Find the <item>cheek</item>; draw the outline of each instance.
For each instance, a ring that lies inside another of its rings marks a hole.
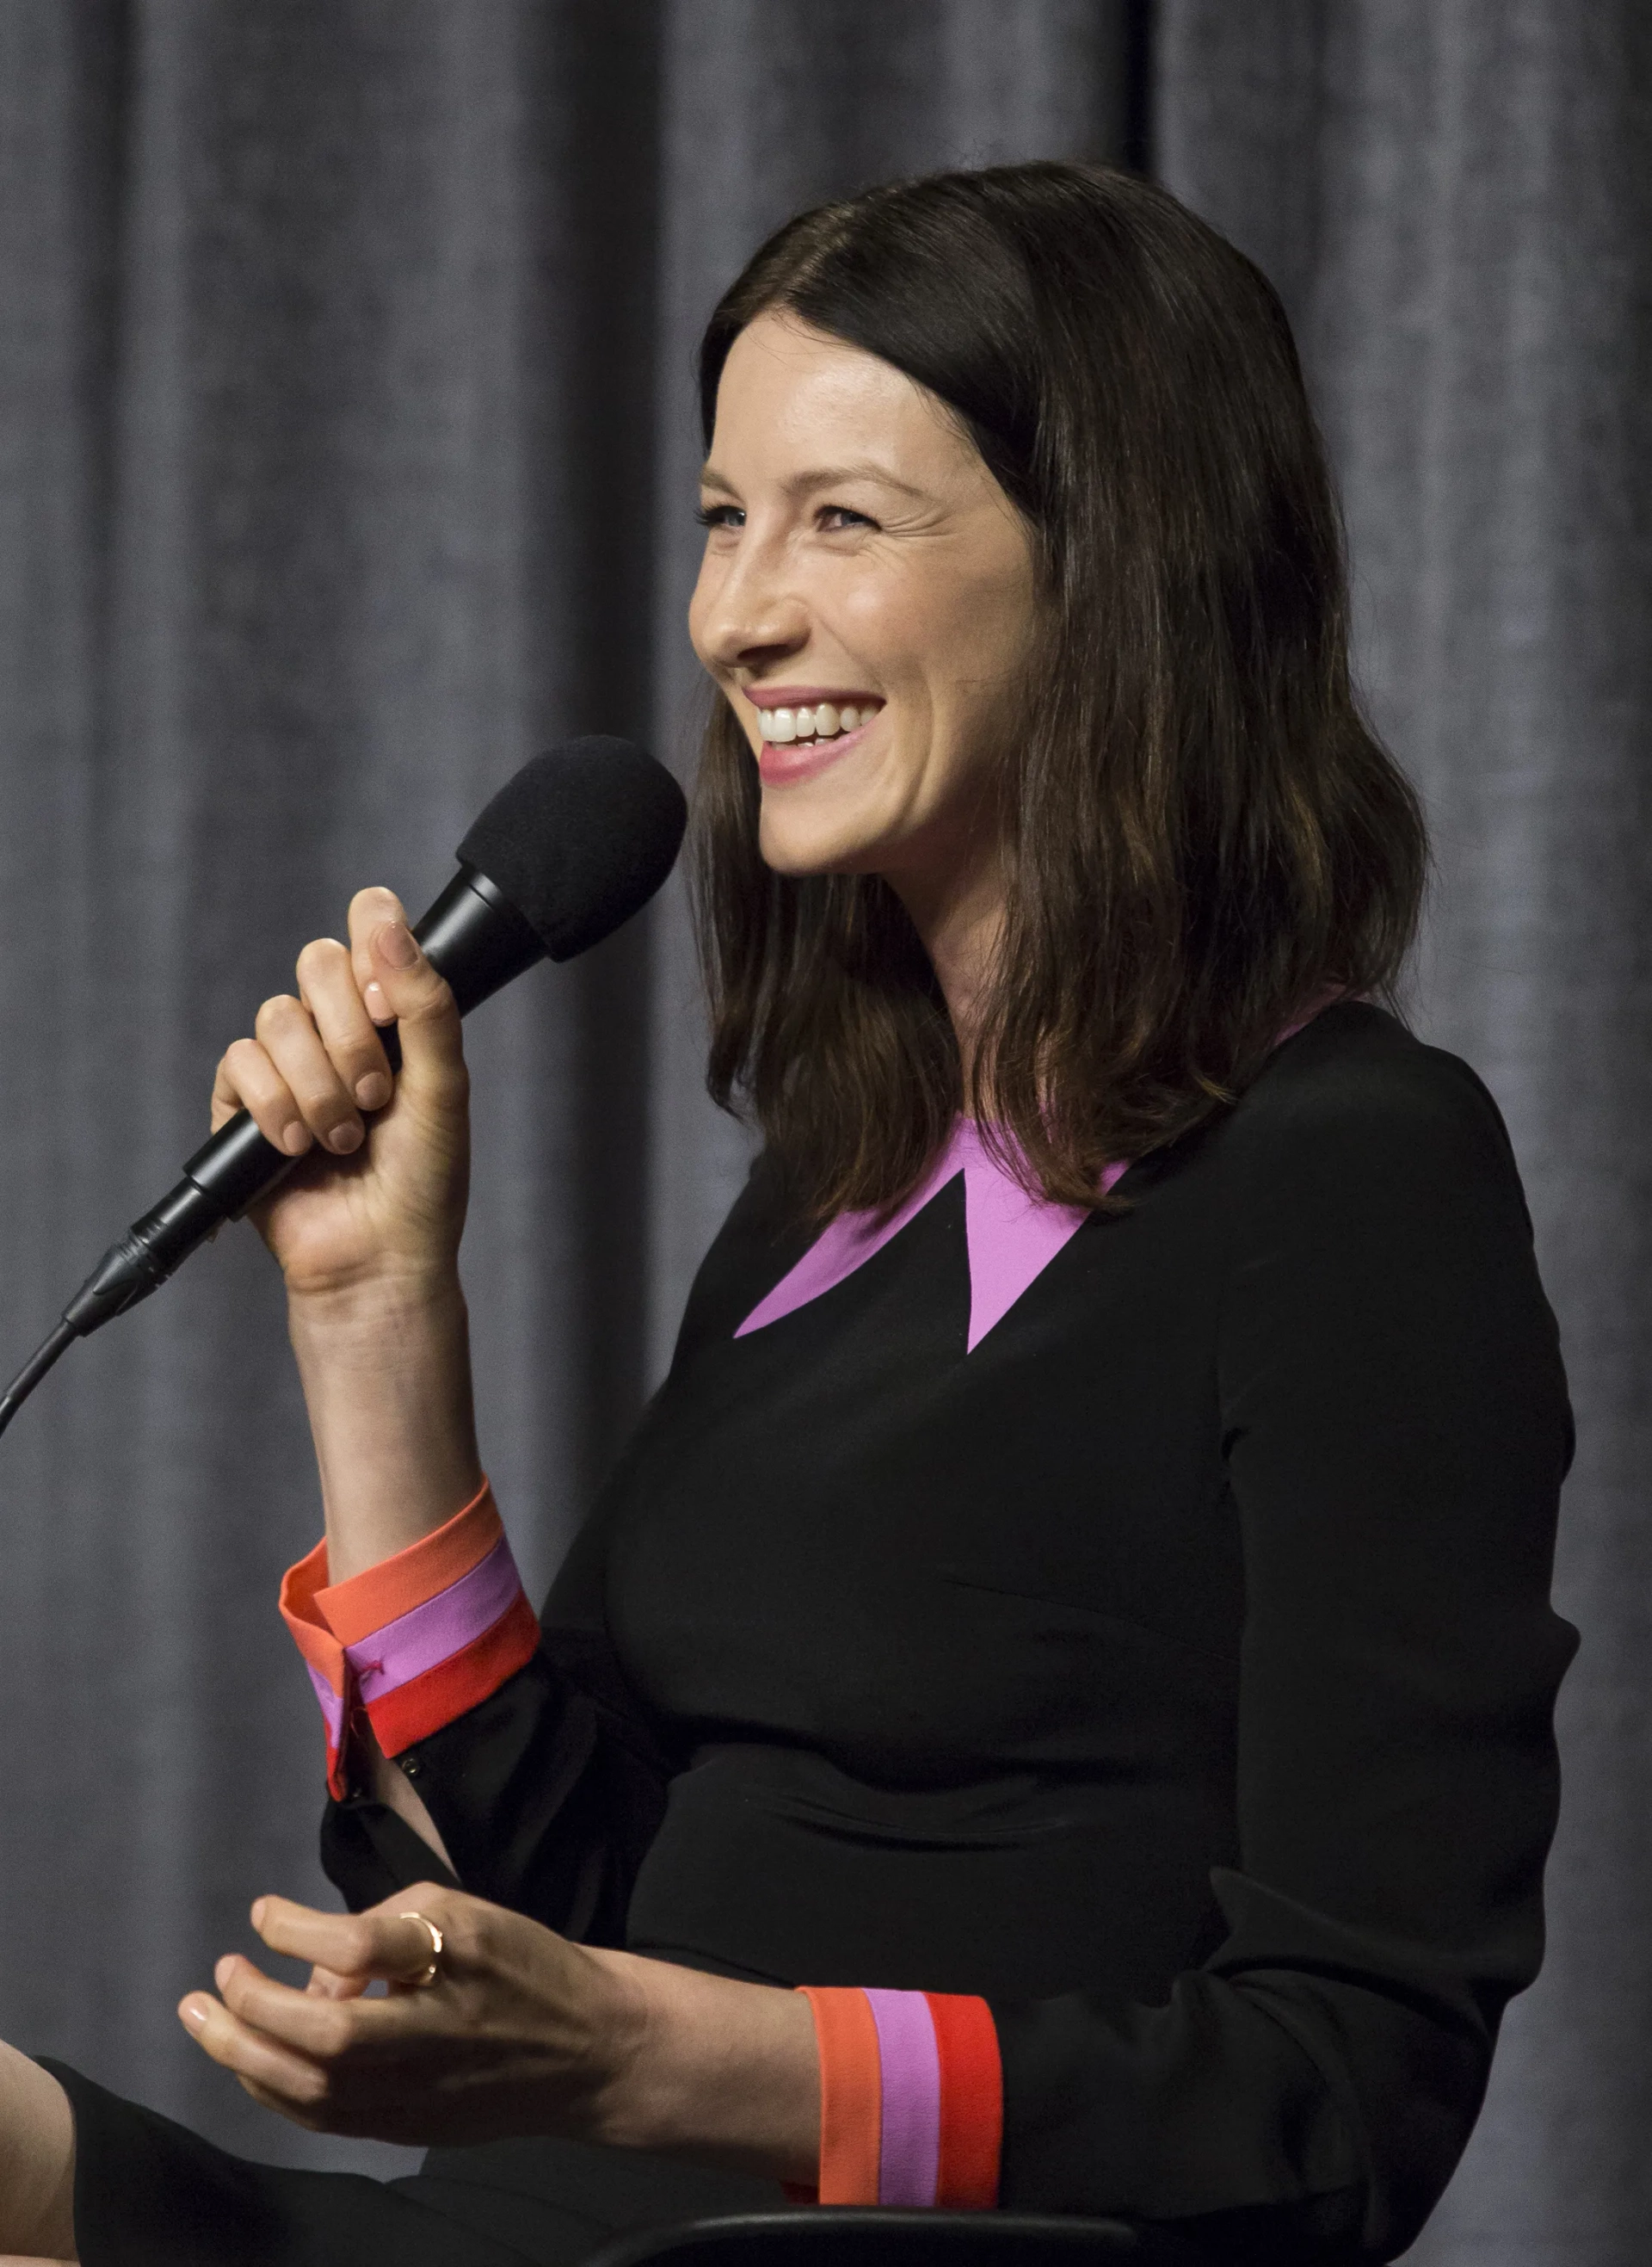
[[[833,594],[829,622],[847,653],[875,672],[881,688],[891,691],[901,680],[926,674],[932,652],[944,635],[944,608],[937,608],[937,593],[920,578],[867,577],[847,583]]]

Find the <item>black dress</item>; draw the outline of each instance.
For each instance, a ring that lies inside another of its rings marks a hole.
[[[1547,1603],[1555,1513],[1571,1435],[1557,1344],[1505,1130],[1473,1073],[1366,1005],[1345,1004],[1290,1038],[1224,1119],[1124,1177],[1125,1213],[1090,1219],[968,1351],[972,1276],[963,1181],[952,1180],[856,1273],[763,1329],[739,1327],[808,1246],[759,1166],[700,1271],[670,1374],[552,1588],[540,1654],[490,1699],[398,1758],[439,1825],[464,1885],[576,1936],[747,1978],[979,1993],[990,2002],[1004,2060],[1004,2205],[1162,2219],[1257,2257],[1386,2260],[1406,2247],[1447,2181],[1479,2109],[1502,2007],[1539,1965],[1541,1869],[1557,1813],[1552,1704],[1575,1639]],[[365,2256],[459,2263],[571,2258],[615,2225],[776,2200],[768,2183],[559,2143],[433,2151],[421,2176],[390,2186],[246,2168],[65,2073],[81,2121],[77,2224],[85,2267],[158,2259],[316,2263]],[[359,1795],[330,1807],[323,1831],[328,1873],[357,1907],[440,1869],[394,1815]],[[155,2192],[135,2227],[133,2179]]]

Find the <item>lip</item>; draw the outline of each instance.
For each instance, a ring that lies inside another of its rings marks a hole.
[[[741,687],[742,694],[755,708],[770,710],[781,707],[816,706],[824,701],[838,708],[875,702],[881,709],[883,697],[863,689],[857,691],[822,686],[761,685]]]

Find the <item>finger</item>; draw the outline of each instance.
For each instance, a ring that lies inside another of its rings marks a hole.
[[[386,923],[406,922],[406,909],[396,892],[382,885],[375,885],[357,892],[352,899],[347,916],[353,972],[373,1022],[382,1024],[395,1021],[395,1011],[382,989],[369,942],[376,930]]]
[[[329,2073],[311,2058],[246,2023],[212,1995],[198,1991],[185,1996],[177,2011],[186,2028],[210,2058],[244,2080],[259,2085],[274,2097],[272,2106],[292,2106],[299,2111],[317,2112],[327,2098],[331,2084]]]
[[[309,1010],[293,995],[277,995],[263,1002],[254,1023],[255,1036],[290,1091],[304,1125],[325,1147],[337,1155],[350,1154],[361,1147],[366,1132],[352,1097],[341,1081]]]
[[[406,1893],[399,1911],[380,1911],[352,1915],[322,1912],[272,1895],[259,1899],[252,1908],[253,1926],[270,1949],[307,1962],[340,1977],[404,1980],[420,1975],[430,1966],[433,1940],[422,1919],[409,1917],[410,1909],[430,1910],[433,1922],[445,1932],[445,1924],[433,1906],[443,1893],[433,1884]]]
[[[392,1086],[387,1058],[356,981],[350,950],[335,939],[313,940],[301,953],[297,965],[300,999],[314,1020],[317,1031],[343,1087],[362,1111],[382,1109],[391,1099]]]
[[[369,1976],[342,1974],[317,1963],[312,1968],[305,1990],[313,1996],[340,1999],[356,1998],[363,1995],[372,1979]]]
[[[352,956],[369,1011],[376,1022],[390,1015],[397,1020],[403,1056],[402,1085],[413,1098],[428,1098],[439,1106],[463,1097],[464,1074],[458,1013],[450,988],[420,948],[392,892],[377,889],[360,892],[351,906]]]
[[[251,1961],[231,1954],[219,1961],[214,1973],[223,2007],[247,2032],[267,2039],[325,2070],[364,2051],[384,2046],[391,2038],[405,2038],[412,2021],[398,1999],[355,1996],[340,1999],[295,1988],[263,1974]]]
[[[255,2080],[243,2073],[237,2073],[238,2082],[247,2094],[263,2108],[274,2111],[301,2126],[313,2131],[332,2131],[332,2121],[318,2109],[303,2106],[273,2092]],[[0,2260],[0,2267],[5,2267],[5,2263]]]
[[[239,1110],[248,1110],[266,1140],[290,1156],[303,1156],[311,1146],[312,1137],[293,1094],[266,1050],[255,1040],[243,1038],[233,1043],[218,1065],[212,1097],[212,1121],[214,1132]]]

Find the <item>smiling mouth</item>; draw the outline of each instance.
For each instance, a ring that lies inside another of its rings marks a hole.
[[[828,701],[794,707],[757,708],[759,729],[764,742],[771,745],[816,745],[857,730],[878,714],[883,703],[875,701],[840,705]]]

